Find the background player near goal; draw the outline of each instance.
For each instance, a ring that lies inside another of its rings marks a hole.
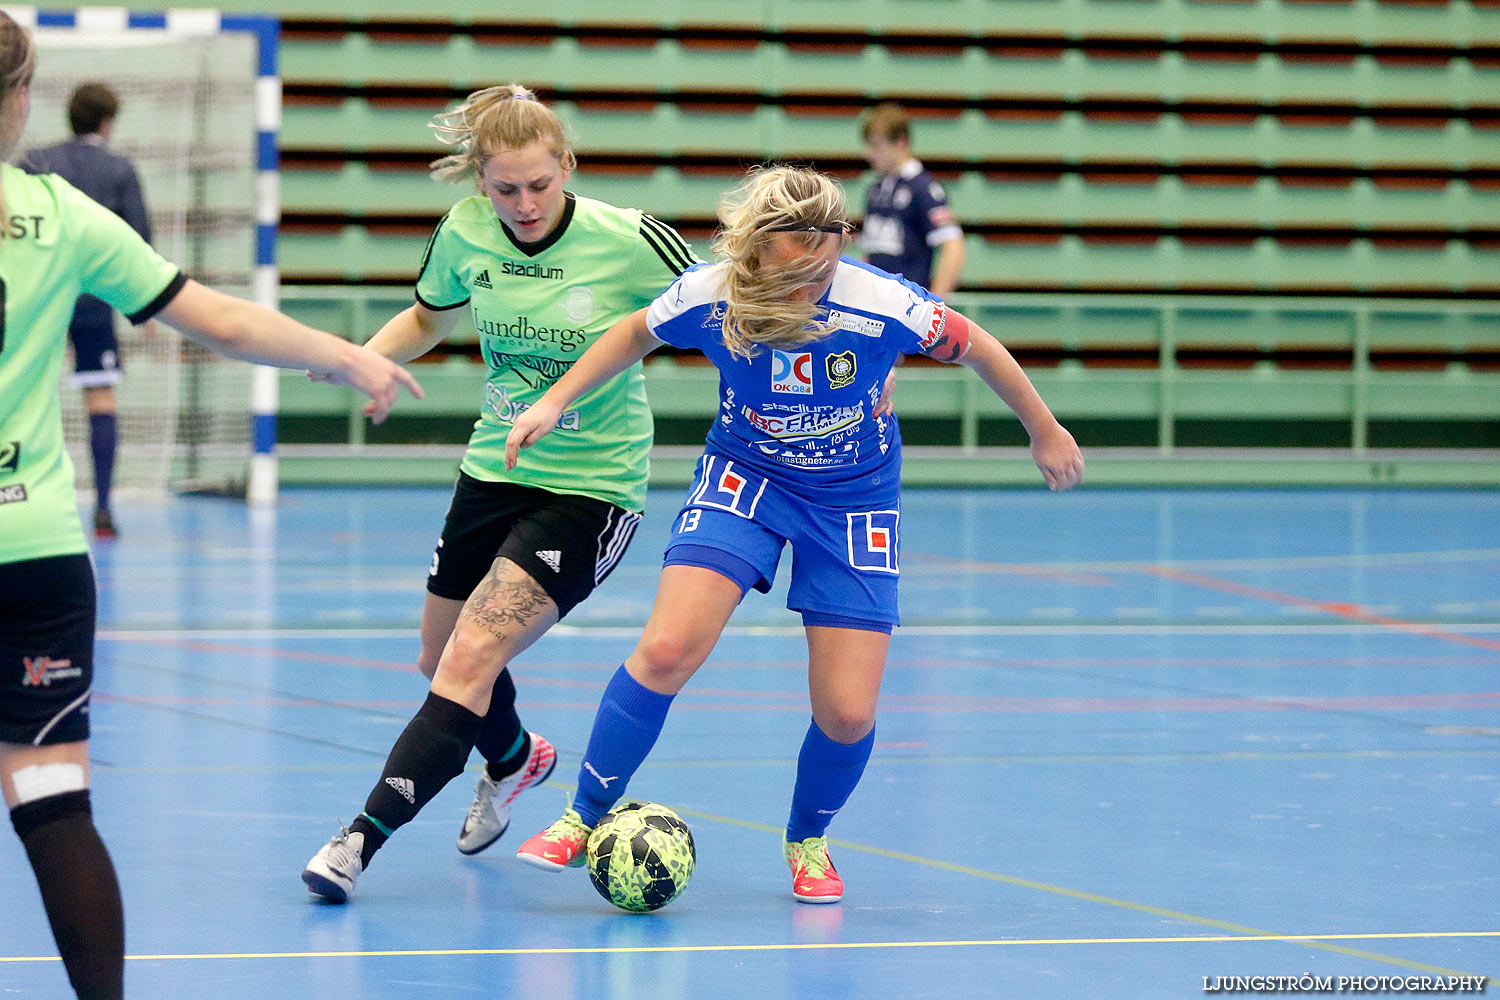
[[[76,87],[68,100],[68,118],[73,137],[69,141],[31,151],[21,165],[32,173],[56,173],[123,218],[148,244],[152,240],[150,223],[137,171],[129,159],[107,149],[120,109],[118,94],[104,83],[91,80]],[[74,382],[83,392],[88,419],[95,494],[94,533],[97,538],[110,539],[118,535],[110,504],[118,432],[116,389],[125,368],[114,329],[114,311],[100,300],[86,294],[78,299],[68,331],[74,350]]]

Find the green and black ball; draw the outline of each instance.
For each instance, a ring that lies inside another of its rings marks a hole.
[[[587,849],[587,865],[593,885],[603,897],[620,908],[634,912],[649,912],[666,905],[681,893],[693,875],[696,857],[692,835],[685,822],[671,809],[655,803],[629,802],[618,806],[601,818],[590,837]]]

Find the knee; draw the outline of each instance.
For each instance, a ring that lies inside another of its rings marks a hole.
[[[424,673],[431,677],[435,676],[439,668],[449,680],[469,686],[481,684],[492,684],[502,666],[499,645],[492,636],[480,629],[468,627],[461,621],[443,650],[429,658],[430,650],[424,648],[419,662]],[[432,673],[428,673],[429,661]]]
[[[851,745],[859,742],[869,735],[875,724],[875,712],[872,705],[867,711],[853,705],[830,708],[818,715],[815,720],[818,727],[827,737],[837,743]]]
[[[666,688],[676,689],[688,679],[707,655],[686,632],[656,629],[650,630],[642,636],[633,656],[634,665],[639,671],[641,680],[649,686],[659,690]]]

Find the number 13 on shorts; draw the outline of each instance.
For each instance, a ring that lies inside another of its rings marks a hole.
[[[846,514],[849,564],[856,569],[871,572],[899,573],[899,511],[895,510],[877,511]]]

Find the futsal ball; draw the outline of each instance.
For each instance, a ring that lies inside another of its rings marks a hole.
[[[655,803],[631,802],[617,806],[600,819],[589,839],[586,857],[592,883],[602,896],[617,907],[634,912],[649,912],[666,905],[680,894],[694,874],[696,856],[693,838],[685,822],[671,809]]]

